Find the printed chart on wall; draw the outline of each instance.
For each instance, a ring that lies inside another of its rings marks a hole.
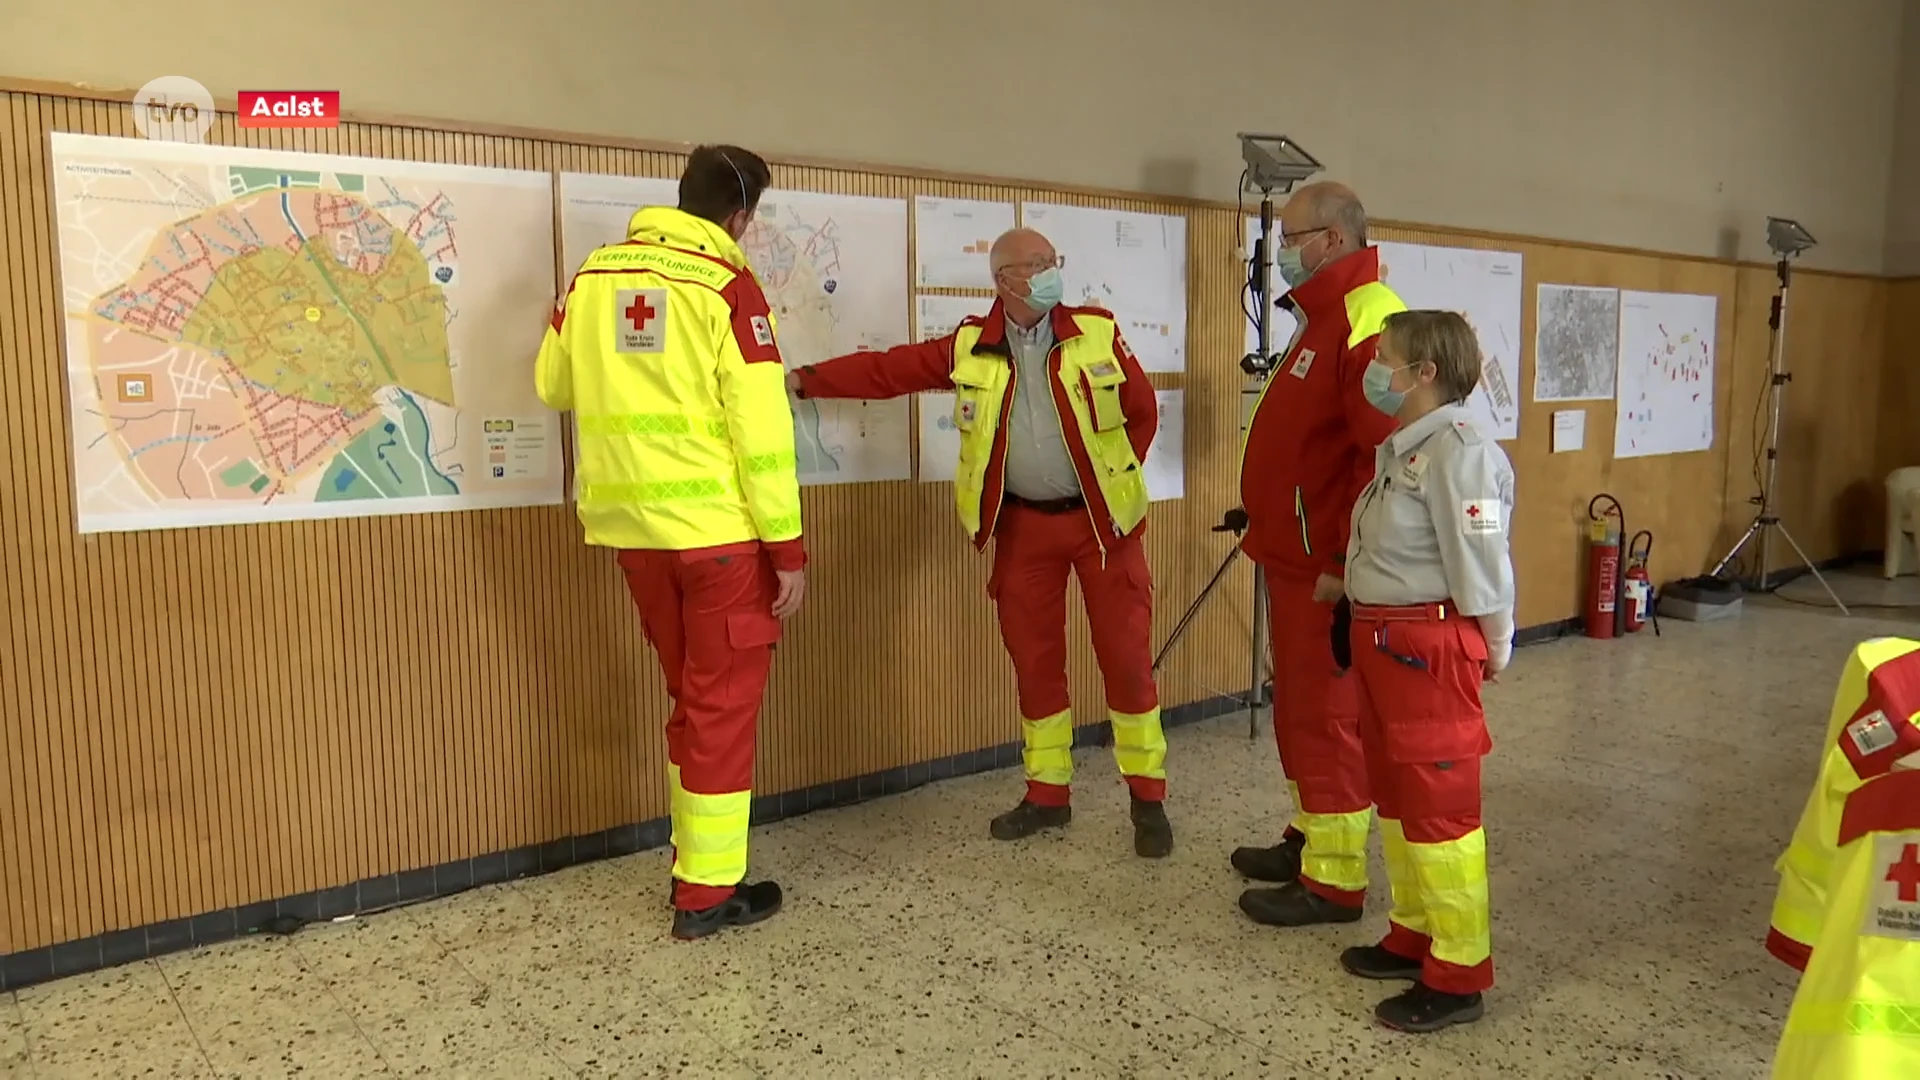
[[[1620,458],[1696,452],[1710,449],[1713,441],[1715,343],[1718,298],[1708,295],[1621,291],[1620,296],[1619,358],[1614,456]]]
[[[741,242],[777,316],[779,346],[789,368],[798,367],[855,351],[888,349],[908,341],[907,206],[903,200],[769,190]],[[909,403],[903,398],[889,401],[796,401],[796,454],[803,485],[911,479]]]
[[[1186,368],[1187,308],[1187,233],[1185,217],[1026,202],[1021,209],[1023,225],[1045,234],[1065,261],[1061,269],[1067,304],[1097,306],[1114,312],[1121,333],[1148,372],[1183,372]]]
[[[1015,226],[1015,209],[1012,203],[919,196],[914,200],[916,287],[992,290],[993,284],[989,255],[992,241]]]
[[[79,531],[87,533],[547,504],[563,501],[559,419],[539,402],[527,373],[554,303],[551,176],[542,173],[56,133],[52,145]]]
[[[931,392],[919,394],[919,482],[951,482],[956,478],[960,446],[960,436],[952,415],[956,404],[956,395],[950,392]]]
[[[889,348],[905,342],[908,334],[907,209],[903,200],[768,190],[741,244],[774,312],[781,354],[790,368],[857,351]],[[796,448],[801,484],[810,485],[909,479],[911,471],[908,403],[903,399],[883,402],[805,401],[795,403]],[[595,246],[624,239],[628,217],[640,207],[677,200],[677,185],[669,180],[563,173],[560,197],[566,262],[576,267]]]
[[[1518,436],[1522,308],[1522,256],[1516,253],[1440,247],[1394,242],[1379,242],[1382,278],[1411,309],[1437,309],[1461,312],[1477,334],[1483,355],[1482,382],[1468,402],[1479,420],[1500,441],[1514,440]]]
[[[1142,468],[1151,501],[1176,500],[1184,497],[1184,390],[1163,389],[1156,392],[1158,407],[1158,427]]]
[[[1619,347],[1619,293],[1616,289],[1547,284],[1537,286],[1534,400],[1548,402],[1609,399],[1614,395]]]
[[[629,222],[635,212],[645,206],[676,206],[678,201],[678,184],[677,180],[573,173],[561,173],[558,199],[561,205],[561,248],[565,280],[570,279],[596,247],[627,240]]]

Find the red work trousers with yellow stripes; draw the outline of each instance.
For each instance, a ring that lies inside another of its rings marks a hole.
[[[1351,908],[1363,907],[1368,883],[1366,843],[1373,810],[1359,729],[1358,678],[1339,669],[1331,645],[1334,605],[1313,600],[1315,578],[1276,564],[1264,564],[1274,668],[1273,723],[1281,763],[1297,807],[1290,831],[1304,835],[1301,884],[1327,900]]]
[[[1106,539],[1104,550],[1084,507],[1051,512],[1008,500],[996,526],[988,593],[995,600],[1002,639],[1014,666],[1023,730],[1029,801],[1041,806],[1062,806],[1070,803],[1072,728],[1066,636],[1068,578],[1077,577],[1086,608],[1094,652],[1103,677],[1116,761],[1135,798],[1158,803],[1165,796],[1165,741],[1151,663],[1152,580],[1143,545],[1144,526],[1128,536]]]
[[[1352,640],[1353,671],[1359,675],[1361,731],[1371,786],[1377,805],[1393,901],[1389,932],[1380,945],[1391,953],[1422,963],[1422,983],[1446,993],[1471,994],[1490,988],[1493,981],[1485,836],[1481,820],[1481,759],[1492,748],[1480,697],[1487,646],[1478,624],[1444,603],[1404,607],[1373,607],[1353,605]]]
[[[778,584],[770,561],[757,541],[690,551],[623,550],[618,557],[646,637],[657,655],[673,705],[666,729],[674,846],[675,906],[684,910],[702,910],[727,900],[744,876],[758,718],[781,625],[771,611]]]

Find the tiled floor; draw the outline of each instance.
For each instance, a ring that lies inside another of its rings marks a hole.
[[[1285,932],[1251,926],[1239,915],[1226,854],[1236,843],[1275,837],[1286,814],[1269,736],[1252,741],[1238,716],[1176,732],[1170,761],[1179,849],[1166,863],[1146,864],[1129,854],[1124,793],[1103,753],[1086,754],[1078,813],[1067,834],[1012,847],[988,840],[984,821],[1017,795],[1017,775],[979,776],[757,832],[755,866],[789,886],[789,909],[769,924],[690,946],[665,939],[664,853],[651,853],[279,938],[250,940],[0,996],[0,1076],[364,1076],[392,1072],[443,1076],[904,1077],[1763,1077],[1793,983],[1761,949],[1778,855],[1805,795],[1832,686],[1850,644],[1867,636],[1913,632],[1916,615],[1881,609],[1854,617],[1773,602],[1728,625],[1675,624],[1621,643],[1564,642],[1525,650],[1489,699],[1498,747],[1486,773],[1500,985],[1481,1024],[1428,1038],[1393,1036],[1368,1022],[1381,988],[1340,974],[1337,950],[1381,931],[1380,902],[1361,927]],[[1874,599],[1872,581],[1851,581],[1851,599]]]

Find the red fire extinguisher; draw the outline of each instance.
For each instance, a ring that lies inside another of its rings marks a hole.
[[[1626,569],[1624,573],[1624,629],[1631,634],[1644,628],[1649,621],[1654,621],[1656,636],[1659,632],[1654,607],[1655,597],[1648,570],[1653,538],[1649,531],[1642,530],[1634,535],[1628,543],[1626,551]]]
[[[1589,638],[1606,639],[1615,637],[1618,631],[1616,623],[1620,615],[1620,558],[1624,513],[1618,501],[1608,494],[1600,494],[1590,501],[1588,511],[1590,519],[1586,597],[1584,607],[1584,632]],[[1609,505],[1606,509],[1600,509],[1602,502]]]

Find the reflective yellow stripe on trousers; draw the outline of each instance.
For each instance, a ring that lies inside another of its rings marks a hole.
[[[1350,892],[1364,892],[1367,887],[1366,844],[1373,812],[1369,809],[1349,813],[1321,814],[1301,810],[1296,813],[1294,824],[1308,838],[1303,853],[1303,874],[1322,885]]]
[[[1036,720],[1023,720],[1023,758],[1027,780],[1049,785],[1066,786],[1071,783],[1073,771],[1071,752],[1073,733],[1070,711],[1064,711],[1054,715]]]
[[[1160,780],[1167,778],[1164,765],[1167,746],[1161,722],[1161,710],[1156,708],[1146,713],[1132,714],[1110,711],[1109,715],[1114,737],[1114,755],[1121,775]]]
[[[1406,843],[1406,852],[1417,881],[1419,899],[1435,959],[1462,967],[1475,967],[1490,956],[1489,888],[1486,867],[1486,834],[1479,827],[1459,839],[1435,843]],[[1399,883],[1394,882],[1395,908],[1399,908]]]
[[[675,804],[672,809],[672,829],[675,842],[674,877],[690,884],[724,887],[738,885],[746,874],[751,791],[711,795],[686,792],[675,785]]]

